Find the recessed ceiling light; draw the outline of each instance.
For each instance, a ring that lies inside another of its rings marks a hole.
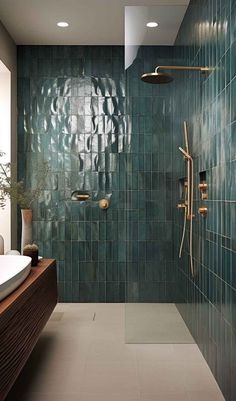
[[[69,26],[70,25],[66,22],[59,22],[58,21],[57,26],[60,27],[64,28]]]
[[[159,24],[158,23],[153,21],[154,22],[148,22],[146,25],[147,27],[152,28],[157,27]]]

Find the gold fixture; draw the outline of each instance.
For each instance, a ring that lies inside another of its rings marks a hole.
[[[84,201],[89,199],[89,195],[85,194],[79,194],[76,196],[78,201]]]
[[[199,213],[202,217],[206,217],[207,215],[208,210],[207,207],[199,207],[198,211]]]
[[[160,72],[160,70],[184,70],[195,71],[206,72],[211,70],[212,69],[208,67],[196,66],[189,67],[187,66],[156,66],[155,71],[150,73],[146,73],[141,76],[141,80],[147,83],[154,84],[166,84],[172,81],[173,81],[173,77],[169,74],[165,72]]]
[[[109,206],[109,201],[106,199],[101,199],[99,202],[99,207],[102,209],[106,210]]]
[[[208,195],[207,191],[208,187],[207,183],[203,182],[201,182],[198,187],[199,187],[200,192],[201,196],[202,201],[203,200],[207,200],[208,199]]]
[[[71,200],[76,201],[83,202],[89,200],[91,197],[89,193],[84,191],[76,190],[72,193],[71,198]]]
[[[206,190],[208,187],[207,183],[202,182],[202,183],[199,184],[199,189],[202,190]]]
[[[193,217],[194,218],[195,218],[195,214],[191,214],[193,215],[187,215],[187,220],[191,221]]]
[[[177,204],[177,206],[178,209],[184,208],[185,210],[186,206],[185,203],[181,203]]]
[[[184,213],[184,220],[182,237],[179,252],[179,258],[181,258],[183,247],[186,229],[186,222],[189,221],[189,246],[190,262],[190,266],[192,277],[194,277],[193,252],[192,253],[193,243],[193,218],[195,217],[193,213],[193,189],[194,191],[193,182],[194,173],[193,162],[193,158],[192,158],[189,150],[188,131],[187,123],[188,122],[184,121],[184,130],[185,144],[186,148],[179,147],[180,152],[183,154],[184,158],[187,163],[187,176],[183,183],[184,187],[184,203],[177,205],[178,208],[184,208],[185,212]],[[156,75],[160,74],[156,70]],[[185,70],[185,67],[180,68]]]
[[[155,73],[157,73],[161,68],[161,70],[165,69],[172,70],[187,70],[196,71],[205,72],[210,71],[210,69],[209,67],[195,66],[162,66],[157,66],[155,69]]]

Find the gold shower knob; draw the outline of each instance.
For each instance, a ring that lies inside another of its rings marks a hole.
[[[198,210],[199,214],[200,214],[204,217],[206,217],[208,209],[206,208],[208,207],[200,207]]]
[[[106,199],[101,199],[99,202],[99,207],[102,209],[107,209],[109,206],[109,201]]]

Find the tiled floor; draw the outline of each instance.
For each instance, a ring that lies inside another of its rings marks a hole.
[[[131,343],[143,344],[148,343],[169,344],[193,344],[195,342],[177,308],[174,303],[127,303],[125,306],[125,337],[126,343]]]
[[[56,309],[56,313],[46,327],[28,363],[8,397],[6,401],[133,401],[225,401],[209,369],[200,352],[195,344],[124,344],[124,304],[59,304]]]

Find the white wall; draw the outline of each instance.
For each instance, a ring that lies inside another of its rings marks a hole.
[[[17,61],[16,46],[13,40],[3,25],[0,20],[0,59],[5,65],[11,73],[11,159],[16,165],[17,159]],[[11,247],[16,250],[17,244],[17,209],[15,205],[12,205],[11,210]]]
[[[4,152],[5,154],[3,158],[1,158],[1,162],[7,163],[11,161],[11,73],[0,59],[0,151]],[[0,210],[0,234],[4,237],[5,251],[11,250],[11,208],[10,201],[8,200],[5,208]]]

